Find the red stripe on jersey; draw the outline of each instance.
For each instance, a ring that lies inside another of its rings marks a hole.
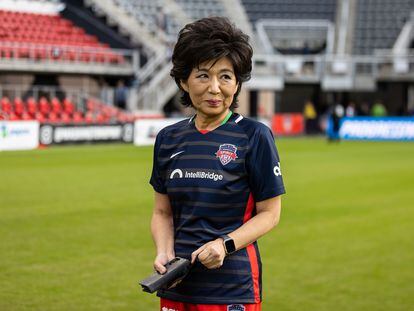
[[[255,208],[255,204],[254,199],[252,194],[250,193],[248,200],[247,205],[244,216],[243,223],[246,223],[251,217],[252,219],[253,209]]]
[[[251,244],[246,247],[250,263],[252,274],[253,285],[254,295],[255,302],[258,303],[260,302],[260,298],[259,279],[259,270],[258,261],[256,253],[256,250],[253,244]]]
[[[260,277],[258,261],[256,250],[253,244],[251,244],[246,247],[250,263],[252,273],[252,277],[254,294],[254,298],[256,303],[260,303],[260,298],[259,275]],[[252,194],[250,193],[245,213],[243,223],[247,222],[248,220],[252,218],[254,207],[255,209],[255,202]]]

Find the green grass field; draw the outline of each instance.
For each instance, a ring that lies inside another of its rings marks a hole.
[[[158,299],[153,295],[143,294],[136,282],[151,273],[154,254],[149,228],[152,205],[152,190],[148,183],[151,169],[152,149],[120,145],[101,145],[97,146],[61,147],[25,152],[0,152],[0,310],[158,310]],[[366,142],[345,142],[330,145],[320,138],[308,139],[279,139],[278,145],[287,192],[283,200],[282,217],[279,226],[259,242],[264,268],[264,311],[287,310],[414,310],[414,143]]]

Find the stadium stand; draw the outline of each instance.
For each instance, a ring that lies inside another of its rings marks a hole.
[[[336,4],[337,0],[241,0],[252,24],[254,24],[260,19],[324,19],[332,21],[335,21]]]
[[[0,54],[2,58],[33,58],[37,60],[60,61],[62,60],[71,62],[75,61],[88,62],[105,62],[122,64],[124,60],[123,56],[114,52],[106,45],[99,42],[96,37],[86,34],[84,30],[73,25],[70,21],[65,19],[58,15],[35,14],[29,13],[8,11],[0,10],[0,19],[2,22],[0,26]]]
[[[376,49],[391,49],[393,46],[404,24],[410,18],[410,14],[414,9],[414,1],[410,0],[396,0],[392,1],[382,0],[374,1],[357,1],[356,21],[354,33],[353,52],[358,55],[360,54],[365,55],[374,53]]]
[[[182,8],[186,14],[194,20],[209,16],[227,16],[226,10],[222,3],[222,1],[218,0],[175,0]]]
[[[174,40],[180,27],[183,23],[178,20],[177,17],[166,10],[166,6],[165,1],[161,0],[115,0],[115,3],[118,5],[131,15],[151,33],[169,42]]]

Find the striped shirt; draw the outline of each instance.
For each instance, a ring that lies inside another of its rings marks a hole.
[[[233,113],[227,122],[212,131],[202,134],[195,127],[194,118],[184,120],[165,128],[157,135],[154,151],[154,163],[150,182],[156,192],[168,195],[172,207],[174,224],[174,244],[176,256],[191,259],[191,253],[204,244],[237,229],[255,215],[255,202],[262,201],[285,193],[280,167],[280,162],[272,133],[268,127],[260,123]],[[197,261],[189,274],[176,288],[158,291],[158,296],[177,301],[200,304],[257,303],[261,301],[261,261],[257,241],[226,257],[222,266],[218,269],[208,269]]]

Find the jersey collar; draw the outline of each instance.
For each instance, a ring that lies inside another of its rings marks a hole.
[[[243,116],[237,113],[230,111],[222,122],[219,126],[220,126],[229,122],[233,122],[237,123],[243,119]],[[196,114],[194,114],[190,119],[189,117],[188,124],[190,124],[195,122]]]

